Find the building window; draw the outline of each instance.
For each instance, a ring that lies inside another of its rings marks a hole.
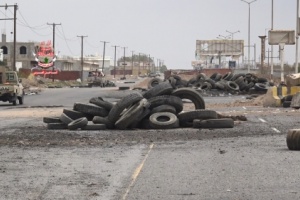
[[[3,49],[3,54],[8,54],[8,50],[6,46],[2,46],[1,49]]]
[[[25,46],[21,46],[20,49],[20,54],[26,54],[26,50],[27,50]]]

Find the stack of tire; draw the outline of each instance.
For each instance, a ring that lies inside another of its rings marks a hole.
[[[78,103],[74,104],[73,110],[64,109],[60,117],[52,118],[44,118],[44,122],[47,123],[48,129],[65,129],[76,130],[78,129],[87,130],[119,129],[120,130],[140,128],[141,129],[167,129],[183,127],[206,128],[234,128],[234,121],[230,118],[218,118],[216,111],[205,109],[205,102],[199,92],[192,88],[179,88],[175,89],[171,82],[161,82],[142,94],[136,91],[122,98],[115,104],[105,101],[100,97],[92,98],[88,104]],[[182,99],[188,99],[194,104],[195,110],[189,111],[183,111],[183,103]]]
[[[287,108],[288,108],[292,105],[291,104],[293,97],[293,95],[286,95],[288,96],[284,96],[281,100],[282,104],[282,107]]]
[[[266,92],[269,86],[273,86],[267,79],[262,77],[260,78],[255,75],[251,73],[239,73],[235,74],[231,72],[229,72],[224,75],[218,74],[220,73],[215,73],[208,77],[205,73],[201,73],[187,81],[182,79],[179,75],[171,75],[166,81],[170,82],[174,89],[175,88],[190,87],[198,89],[202,91],[209,91],[215,89],[228,92],[234,94],[242,92],[249,92],[251,89],[257,91],[262,92]],[[162,81],[157,78],[149,82],[148,88],[150,88]]]

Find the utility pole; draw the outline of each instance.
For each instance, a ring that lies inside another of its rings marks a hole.
[[[249,61],[250,57],[250,29],[251,31],[250,26],[250,12],[251,14],[250,10],[250,6],[252,2],[253,3],[258,0],[253,0],[250,2],[244,0],[240,0],[243,2],[248,4],[248,73],[250,73],[250,59]]]
[[[271,30],[273,30],[274,20],[273,22],[274,15],[274,11],[273,7],[274,9],[274,4],[273,0],[272,0],[271,5],[271,9],[272,7],[271,12]],[[271,45],[271,78],[270,76],[271,80],[272,82],[273,80],[273,70],[274,72],[273,67],[273,45]]]
[[[123,78],[125,79],[126,78],[125,75],[125,64],[126,66],[125,57],[125,49],[128,47],[120,47],[123,48],[124,52],[123,61]]]
[[[150,71],[150,53],[148,56],[148,74]]]
[[[120,46],[115,46],[117,45],[111,47],[114,47],[114,77],[115,79],[116,71],[116,48]]]
[[[132,70],[131,75],[133,75],[133,69],[134,61],[133,57],[134,55],[134,51],[130,51],[132,52]]]
[[[150,57],[152,58],[152,64],[151,62],[152,66],[152,72],[155,72],[155,64],[154,57]]]
[[[12,65],[11,67],[13,71],[16,71],[16,18],[17,20],[16,16],[16,12],[18,8],[18,5],[17,4],[11,5],[7,5],[7,4],[3,6],[0,6],[0,7],[4,7],[7,10],[8,7],[14,7],[14,18],[10,18],[0,19],[1,20],[14,20],[14,35],[13,50],[13,61],[11,65]]]
[[[103,51],[103,55],[102,68],[102,73],[104,73],[104,65],[105,53],[105,49],[106,43],[110,43],[106,41],[99,41],[104,43]]]
[[[81,37],[81,80],[83,83],[83,39],[84,37],[88,37],[89,36],[85,36],[81,35],[82,36],[78,36],[76,37]]]
[[[57,25],[61,25],[61,23],[58,24],[52,23],[53,24],[47,23],[47,25],[52,25],[53,27],[53,42],[52,47],[53,45],[53,52],[55,55],[55,26]],[[54,69],[55,65],[53,61],[53,63],[52,72],[54,72]],[[54,74],[52,74],[52,82],[54,82]]]
[[[138,68],[138,76],[140,76],[140,54],[142,53],[139,53],[138,60],[138,65],[139,63]]]

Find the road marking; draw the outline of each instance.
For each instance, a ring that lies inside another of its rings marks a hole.
[[[147,159],[149,155],[149,154],[153,148],[154,146],[153,142],[151,145],[150,143],[149,149],[146,155],[145,156],[145,157],[138,167],[137,167],[132,175],[132,180],[130,184],[126,190],[126,191],[122,198],[124,200],[126,199],[128,194],[129,194],[130,190],[134,184],[143,167],[145,162]]]
[[[273,127],[272,126],[272,130],[273,130],[278,133],[279,133],[281,132],[277,129]]]
[[[266,123],[266,121],[264,119],[260,118],[258,118],[261,122]]]
[[[247,109],[244,105],[242,108],[246,110]]]

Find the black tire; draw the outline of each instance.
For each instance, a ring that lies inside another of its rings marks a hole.
[[[228,90],[233,91],[239,91],[239,86],[237,85],[238,84],[232,81],[227,81],[226,85]]]
[[[143,94],[143,97],[147,99],[157,96],[162,95],[170,95],[172,93],[173,89],[173,88],[169,82],[162,82],[155,86],[150,89]]]
[[[203,90],[208,90],[212,89],[212,85],[208,82],[205,82],[201,84],[200,89]]]
[[[148,88],[150,89],[154,87],[163,81],[159,78],[155,78],[151,79],[148,83]]]
[[[194,85],[197,81],[198,80],[194,77],[192,78],[187,82],[187,86],[189,86]]]
[[[43,122],[46,123],[62,123],[62,122],[59,117],[43,117]]]
[[[106,125],[104,124],[88,124],[80,129],[85,130],[105,130],[106,129]]]
[[[293,97],[293,95],[288,95],[284,97],[285,101],[292,101]]]
[[[152,109],[158,106],[163,105],[170,105],[175,107],[177,113],[181,112],[183,109],[183,103],[181,99],[181,98],[178,97],[173,95],[160,95],[162,96],[158,96],[148,99],[148,100],[150,104],[150,107],[148,108]]]
[[[135,123],[135,119],[141,115],[143,113],[144,109],[149,107],[149,104],[147,100],[146,99],[142,99],[137,103],[132,106],[124,112],[124,113],[115,123],[115,127],[119,129],[123,130],[130,126],[134,121]]]
[[[291,101],[284,101],[282,105],[284,108],[289,108],[291,105]]]
[[[68,125],[70,123],[74,120],[68,116],[64,113],[63,112],[60,116],[60,118],[61,122],[62,122]]]
[[[286,142],[289,150],[300,150],[300,129],[292,129],[288,130],[288,133],[286,138]]]
[[[123,110],[129,107],[144,98],[143,97],[140,93],[133,93],[124,97],[117,102],[113,107],[108,114],[108,120],[114,124],[119,118],[121,113],[123,112]]]
[[[104,100],[102,99],[104,98],[98,97],[94,97],[90,99],[89,102],[90,103],[91,103],[98,106],[102,107],[109,111],[113,106],[113,104]]]
[[[208,77],[205,75],[207,74],[201,73],[197,75],[196,78],[197,81],[203,80],[204,82]]]
[[[243,76],[241,76],[235,80],[235,83],[237,83],[241,92],[242,91],[247,87],[247,85],[244,80],[245,80]]]
[[[88,123],[88,121],[86,117],[84,117],[77,119],[72,121],[72,122],[68,124],[68,129],[71,130],[75,130],[79,128],[84,128]]]
[[[108,129],[112,129],[114,128],[114,124],[113,123],[109,121],[107,117],[94,116],[94,118],[92,120],[93,123],[96,124],[105,124]]]
[[[67,129],[68,128],[67,124],[63,123],[47,123],[47,129]]]
[[[86,117],[85,114],[78,111],[73,110],[69,109],[63,109],[63,113],[64,113],[69,117],[74,120],[79,118]]]
[[[24,104],[24,96],[23,95],[19,97],[18,98],[19,104],[22,105]]]
[[[182,99],[187,99],[191,100],[194,104],[195,105],[195,109],[205,109],[205,103],[203,98],[200,94],[200,93],[195,90],[196,89],[189,88],[181,88],[174,90],[171,95],[176,96]]]
[[[234,74],[232,78],[231,77],[230,81],[234,81],[240,77],[242,76],[243,77],[246,75],[243,73],[237,73],[239,74]]]
[[[224,83],[220,81],[216,83],[215,84],[215,88],[221,90],[225,90],[226,88]]]
[[[255,90],[258,91],[267,91],[268,89],[266,85],[261,83],[256,83],[254,86]]]
[[[263,83],[268,82],[268,79],[263,77],[259,77],[261,78],[257,78],[257,82],[259,83]]]
[[[187,87],[188,83],[188,81],[184,80],[180,79],[182,80],[177,80],[176,83],[176,87],[179,88],[183,87]]]
[[[232,79],[231,78],[233,77],[233,74],[230,72],[229,72],[222,76],[222,80],[223,79],[228,81]]]
[[[183,112],[179,113],[177,117],[178,117],[180,125],[180,126],[187,127],[192,127],[193,125],[193,120],[198,119],[202,120],[211,119],[217,119],[217,115],[216,111],[210,110],[193,110],[195,111],[191,111]]]
[[[215,81],[213,80],[214,79],[208,78],[204,81],[210,83],[212,87],[210,88],[214,89],[215,87]]]
[[[211,129],[220,128],[232,128],[234,127],[234,123],[233,119],[229,118],[223,118],[221,119],[215,119],[201,120],[200,123],[201,128],[207,128]],[[193,126],[194,128],[194,125]]]
[[[176,88],[176,84],[177,80],[173,77],[169,77],[168,80],[168,81],[175,90]]]
[[[88,103],[90,104],[80,103],[75,103],[73,109],[77,111],[81,112],[85,114],[96,116],[100,116],[104,117],[108,115],[108,111],[105,108],[98,106]]]
[[[150,109],[148,108],[144,108],[143,111],[140,116],[138,116],[130,126],[130,128],[139,128],[141,124],[140,122],[145,119],[148,118],[149,118],[150,113]]]
[[[161,105],[159,106],[158,106],[152,109],[150,113],[151,114],[153,114],[159,112],[169,112],[175,114],[176,114],[176,110],[174,106],[168,105]]]
[[[159,112],[161,113],[156,113],[152,114],[149,118],[149,123],[150,127],[154,128],[155,129],[165,129],[178,128],[179,126],[179,122],[175,114],[167,112]]]

